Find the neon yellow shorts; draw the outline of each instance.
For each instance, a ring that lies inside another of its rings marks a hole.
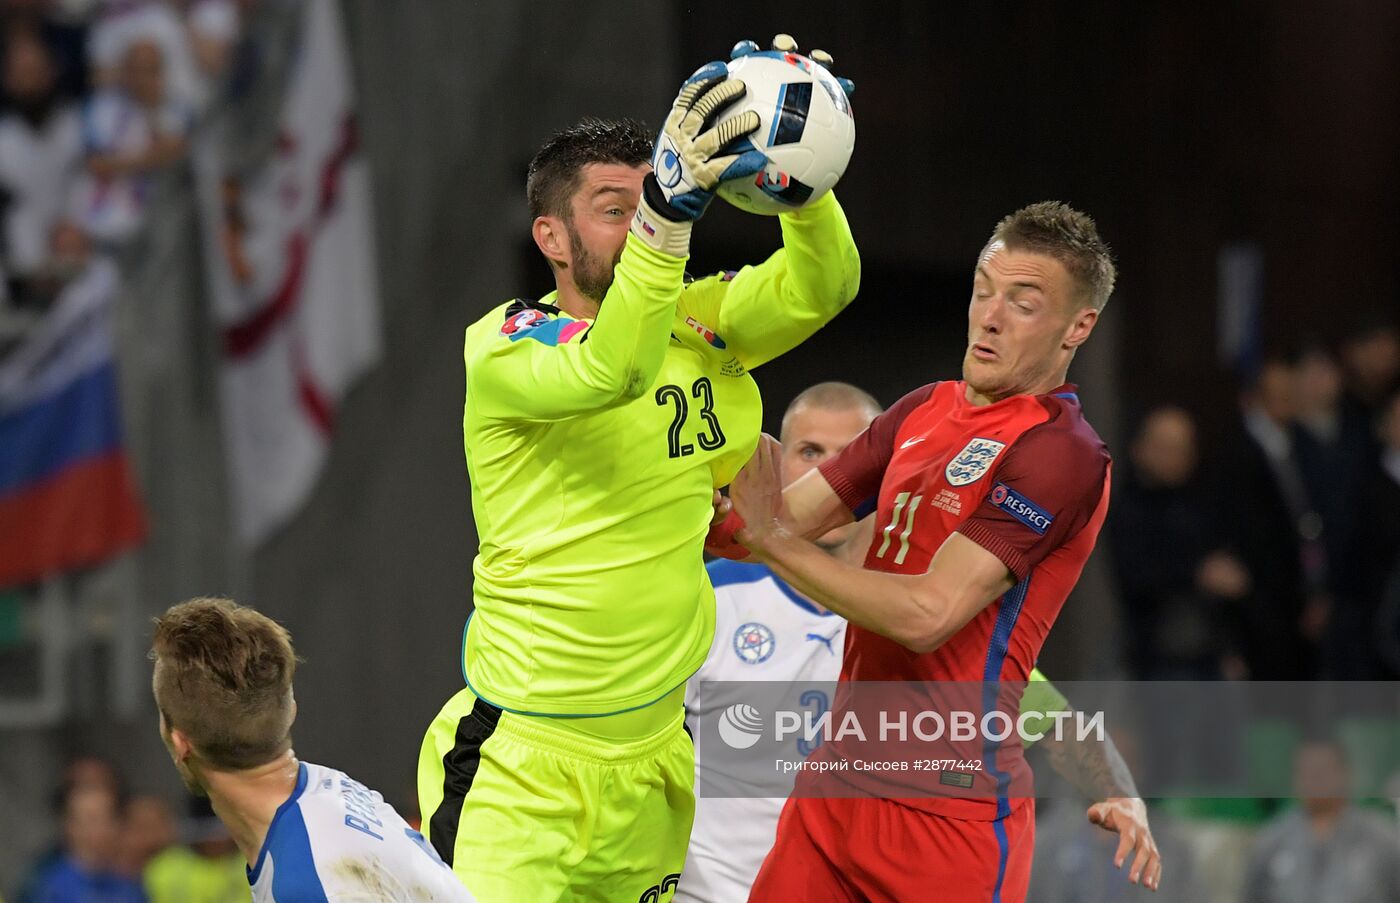
[[[676,694],[663,702],[674,702],[675,716],[643,737],[620,740],[598,736],[595,719],[562,719],[502,712],[464,689],[448,701],[429,727],[419,755],[418,788],[424,834],[480,903],[563,901],[633,901],[663,903],[671,900],[684,864],[694,813],[694,747],[684,728],[684,711]]]

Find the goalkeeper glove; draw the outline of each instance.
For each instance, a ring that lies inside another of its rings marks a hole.
[[[780,33],[772,40],[772,49],[780,53],[798,53],[798,45],[792,36]],[[730,54],[731,61],[759,51],[758,45],[750,39],[736,43]],[[834,60],[828,52],[815,48],[806,56],[830,72],[834,64]],[[848,98],[854,93],[855,85],[851,79],[837,76],[832,73]]]
[[[765,167],[767,158],[756,149],[737,154],[723,154],[725,145],[759,128],[759,115],[751,110],[706,130],[706,123],[725,107],[743,97],[746,88],[740,80],[730,79],[724,63],[714,62],[699,69],[682,86],[657,140],[652,162],[653,170],[644,180],[642,197],[631,231],[658,251],[679,257],[687,256],[690,225],[704,214],[720,181],[751,177]]]

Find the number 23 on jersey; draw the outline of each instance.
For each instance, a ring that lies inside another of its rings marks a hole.
[[[658,387],[655,393],[656,404],[662,406],[672,405],[674,415],[667,433],[668,455],[672,458],[686,457],[695,453],[695,444],[683,442],[683,432],[690,414],[692,399],[698,404],[698,419],[696,441],[702,450],[713,451],[722,447],[726,441],[719,418],[714,409],[715,403],[713,387],[709,378],[702,376],[695,380],[688,392],[680,386],[669,384]]]

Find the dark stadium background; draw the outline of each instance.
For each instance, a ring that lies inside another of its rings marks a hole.
[[[1134,3],[1082,0],[996,4],[925,2],[708,4],[667,2],[398,3],[345,0],[365,145],[375,181],[385,359],[347,398],[328,465],[308,507],[267,545],[246,556],[233,545],[221,500],[207,348],[201,348],[196,246],[187,237],[190,209],[177,205],[154,226],[162,259],[132,265],[163,270],[126,316],[176,319],[185,338],[132,431],[151,430],[138,466],[154,529],[139,559],[143,619],[188,596],[228,592],[285,622],[299,648],[297,754],[347,770],[399,803],[409,803],[422,729],[460,684],[459,639],[469,604],[474,540],[461,442],[461,329],[506,297],[543,294],[552,286],[527,244],[523,165],[549,132],[583,115],[638,117],[657,127],[682,76],[745,37],[765,42],[778,30],[834,53],[837,72],[856,81],[857,151],[839,190],[866,268],[860,298],[816,339],[757,373],[771,431],[792,394],[818,379],[850,380],[889,404],[917,384],[958,374],[972,261],[998,218],[1027,202],[1054,197],[1091,213],[1116,251],[1122,277],[1097,334],[1073,369],[1091,419],[1121,456],[1126,428],[1147,404],[1177,400],[1200,416],[1207,442],[1220,440],[1234,416],[1235,379],[1216,357],[1217,252],[1231,242],[1257,242],[1265,261],[1262,343],[1272,350],[1342,336],[1359,323],[1400,312],[1400,4],[1385,0]],[[80,667],[71,717],[55,727],[0,731],[0,892],[53,828],[47,797],[66,758],[86,751],[112,757],[136,789],[173,794],[178,785],[157,737],[154,705],[117,712],[99,666],[114,652],[100,644]],[[1053,634],[1040,664],[1054,677],[1075,679],[1123,673],[1117,618],[1101,565],[1091,569]],[[700,273],[759,261],[778,244],[776,224],[717,205],[696,230],[692,269]]]

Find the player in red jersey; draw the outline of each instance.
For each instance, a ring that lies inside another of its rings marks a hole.
[[[782,490],[775,442],[767,437],[731,489],[743,544],[791,585],[851,621],[841,681],[1023,682],[1094,545],[1108,506],[1110,458],[1102,441],[1083,417],[1075,387],[1064,382],[1076,349],[1088,339],[1112,290],[1116,270],[1091,218],[1062,204],[1047,202],[1021,209],[999,222],[976,265],[962,380],[928,384],[906,395],[836,457]],[[753,888],[750,900],[909,900],[936,897],[960,903],[1011,903],[1025,899],[1033,850],[1034,802],[1008,794],[1013,771],[1024,768],[1019,749],[987,745],[983,765],[993,792],[980,798],[803,798],[801,779],[780,820],[777,840]],[[1091,810],[1090,818],[1124,835],[1117,862],[1136,849],[1129,879],[1156,888],[1161,867],[1140,800],[1119,799]],[[833,558],[808,540],[873,509],[878,529],[862,570]]]

